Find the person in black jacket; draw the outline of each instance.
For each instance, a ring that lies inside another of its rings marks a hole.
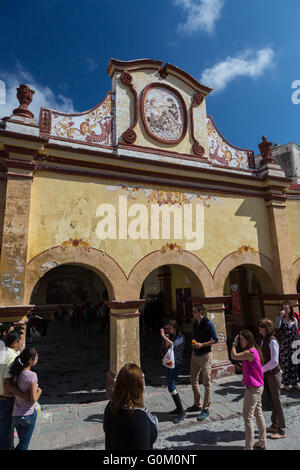
[[[211,372],[212,358],[211,345],[218,342],[218,337],[213,323],[206,318],[205,313],[205,309],[203,305],[199,304],[193,306],[193,312],[194,322],[193,326],[194,338],[192,342],[192,347],[193,349],[191,361],[191,382],[194,395],[194,405],[186,409],[188,412],[201,411],[200,415],[197,418],[198,421],[202,421],[209,416],[211,400]],[[199,378],[200,372],[202,375],[202,379],[205,390],[204,400],[202,409],[200,391]]]
[[[143,399],[144,387],[144,377],[140,368],[135,364],[127,364],[119,371],[114,388],[112,399],[105,407],[103,428],[105,433],[105,450],[153,450],[153,445],[157,438],[157,428],[158,420],[145,408]]]

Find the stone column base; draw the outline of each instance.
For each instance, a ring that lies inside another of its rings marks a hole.
[[[235,368],[233,364],[229,361],[226,361],[222,362],[218,362],[212,365],[211,374],[211,376],[212,380],[217,379],[224,377],[235,375]]]

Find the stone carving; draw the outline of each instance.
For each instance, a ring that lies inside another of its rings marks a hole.
[[[125,143],[131,145],[135,142],[137,137],[136,133],[134,129],[137,124],[138,120],[138,98],[137,93],[132,83],[133,79],[131,74],[128,72],[124,71],[121,76],[121,82],[125,85],[129,87],[133,94],[134,98],[134,121],[132,125],[122,134],[122,137]]]
[[[272,148],[273,144],[272,142],[268,142],[266,137],[264,135],[262,138],[262,142],[258,145],[262,158],[260,165],[261,166],[267,163],[275,164],[276,163],[272,156]]]
[[[193,108],[196,107],[200,106],[204,99],[204,97],[200,92],[193,94],[193,98],[192,103],[190,109],[191,132],[192,139],[194,140],[193,148],[193,152],[198,156],[203,157],[205,153],[205,149],[203,147],[195,137],[194,128]]]
[[[13,115],[21,116],[33,119],[34,118],[34,114],[29,111],[28,107],[32,101],[33,97],[34,91],[30,89],[28,85],[24,84],[20,84],[19,88],[17,88],[17,97],[20,104],[19,107],[14,110],[13,111]]]

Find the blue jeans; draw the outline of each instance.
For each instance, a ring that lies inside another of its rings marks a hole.
[[[167,376],[168,390],[171,394],[176,388],[176,380],[181,370],[181,364],[175,365],[175,368],[171,369],[167,368]]]
[[[15,450],[27,450],[35,427],[37,416],[37,409],[33,413],[27,416],[13,416],[13,424],[17,431],[19,442]]]
[[[9,450],[11,441],[11,436],[13,432],[12,423],[12,414],[14,402],[14,398],[10,398],[6,399],[1,399],[0,402],[0,450]]]

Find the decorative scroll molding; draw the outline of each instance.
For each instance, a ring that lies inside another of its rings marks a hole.
[[[137,136],[135,131],[134,130],[137,124],[138,120],[138,96],[136,91],[132,83],[133,78],[131,74],[125,71],[124,71],[121,76],[121,81],[124,85],[128,86],[133,94],[134,98],[134,119],[133,123],[122,135],[124,142],[130,145],[134,143],[136,140]]]
[[[45,108],[41,108],[40,113],[40,132],[45,134],[49,134],[51,129],[51,114],[50,110]]]
[[[204,99],[204,97],[200,92],[193,94],[193,100],[191,104],[190,111],[191,131],[191,135],[194,142],[193,147],[193,151],[197,156],[202,157],[204,156],[205,152],[205,150],[200,144],[196,138],[194,132],[193,108],[200,106]]]

